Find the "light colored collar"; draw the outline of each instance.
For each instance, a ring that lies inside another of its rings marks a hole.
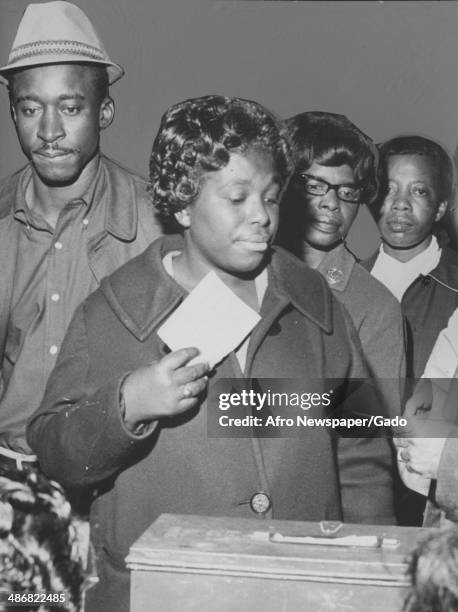
[[[432,236],[431,242],[426,249],[407,262],[401,262],[385,252],[384,248],[382,243],[379,249],[378,255],[371,273],[376,278],[386,286],[395,296],[400,302],[407,288],[421,275],[427,275],[438,265],[442,252],[438,244],[436,237]]]

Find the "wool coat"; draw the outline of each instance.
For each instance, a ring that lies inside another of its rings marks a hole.
[[[345,306],[358,333],[364,354],[371,372],[377,379],[389,413],[395,415],[401,412],[406,369],[405,354],[404,324],[400,304],[388,289],[359,264],[354,256],[347,248],[345,244],[341,244],[326,254],[317,269],[326,279],[330,288],[337,299]],[[338,441],[342,467],[344,461],[360,463],[359,458],[360,446],[365,443],[362,439],[357,446],[353,438],[342,438]],[[349,483],[342,483],[349,485],[343,487],[342,502],[346,518],[351,520],[354,507],[354,490]],[[345,474],[350,474],[354,479],[354,471],[345,470]],[[361,522],[360,509],[356,509]]]
[[[128,610],[129,579],[124,560],[132,543],[163,512],[244,517],[255,517],[248,500],[259,490],[268,494],[273,504],[266,517],[297,520],[342,519],[336,447],[334,432],[325,427],[311,428],[298,438],[237,438],[207,436],[207,413],[218,409],[208,401],[180,416],[160,420],[154,429],[136,437],[125,428],[119,404],[120,386],[126,374],[166,355],[166,349],[155,331],[184,298],[186,293],[166,272],[161,261],[167,252],[181,248],[182,237],[165,236],[102,282],[101,287],[80,306],[70,326],[42,404],[29,424],[28,439],[47,475],[68,486],[92,486],[91,531],[98,558],[99,583],[88,597],[88,611]],[[285,392],[291,379],[295,391],[299,380],[305,391],[309,380],[327,377],[335,379],[360,378],[367,374],[357,333],[345,309],[335,300],[321,275],[281,249],[274,249],[268,268],[268,287],[261,306],[261,320],[251,333],[243,375],[233,352],[219,364],[209,382],[209,393],[222,379],[239,377],[282,380]],[[356,507],[361,507],[361,515],[372,522],[391,522],[393,514],[392,483],[392,458],[388,442],[381,437],[363,449],[358,474],[359,482],[354,491]]]

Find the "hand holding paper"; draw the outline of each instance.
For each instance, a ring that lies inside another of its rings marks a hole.
[[[192,366],[188,363],[196,356],[197,350],[191,346],[171,353],[165,356],[160,360],[138,369],[127,376],[122,385],[122,395],[124,402],[124,423],[131,432],[138,433],[137,429],[163,417],[171,417],[186,411],[196,405],[199,396],[205,389],[207,382],[208,363],[198,363]]]

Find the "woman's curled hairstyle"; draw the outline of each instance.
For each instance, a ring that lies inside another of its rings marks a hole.
[[[292,165],[289,146],[281,122],[262,106],[256,102],[237,98],[211,95],[184,101],[169,108],[162,118],[160,127],[154,142],[150,162],[150,182],[149,187],[153,203],[163,222],[174,224],[174,215],[194,201],[199,192],[201,173],[220,170],[229,163],[230,154],[237,152],[242,153],[250,149],[271,155],[278,182],[281,188],[286,184],[292,169]]]

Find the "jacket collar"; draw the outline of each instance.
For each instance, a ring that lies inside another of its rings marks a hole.
[[[142,342],[168,315],[186,295],[186,291],[172,278],[168,275],[163,266],[162,261],[167,252],[182,249],[182,238],[178,235],[169,235],[158,238],[142,253],[117,270],[110,276],[102,280],[100,287],[110,305],[125,326]]]
[[[282,294],[300,312],[328,333],[332,332],[332,298],[325,280],[318,271],[310,269],[299,259],[279,247],[274,247],[271,262],[269,279],[272,290],[278,294]]]
[[[439,263],[436,268],[431,271],[427,276],[432,277],[435,281],[453,291],[458,292],[458,254],[453,250],[448,247],[442,247],[442,254]]]
[[[141,254],[102,281],[101,289],[111,307],[125,326],[141,341],[150,335],[182,300],[187,295],[186,291],[167,274],[161,261],[168,251],[182,249],[182,237],[178,235],[161,236]],[[283,307],[289,303],[329,334],[332,330],[332,298],[325,281],[319,273],[306,267],[302,262],[277,246],[273,251],[269,269],[269,285],[264,301],[274,301]]]
[[[351,276],[356,260],[354,256],[349,252],[345,244],[342,243],[326,254],[317,269],[323,275],[331,289],[340,292],[345,291]]]
[[[94,202],[99,202],[99,205],[105,206],[105,230],[120,240],[130,241],[134,239],[137,231],[137,207],[131,204],[136,201],[135,186],[133,181],[128,173],[124,171],[120,172],[118,164],[109,159],[105,156],[101,154],[101,175],[94,193]]]
[[[0,189],[0,220],[8,216],[13,209],[14,211],[14,201],[15,203],[20,178],[27,167],[21,169],[9,177],[3,180]]]
[[[119,170],[121,167],[102,154],[100,160],[100,166],[97,176],[97,182],[93,195],[93,200],[99,206],[104,206],[106,210],[104,227],[105,231],[121,240],[130,241],[134,239],[137,231],[137,207],[128,204],[136,201],[135,185],[129,173]],[[0,190],[0,219],[6,217],[14,208],[14,203],[24,199],[24,194],[18,193],[21,189],[24,173],[31,171],[31,165],[29,164],[4,181]]]
[[[452,291],[458,292],[458,254],[450,248],[446,246],[442,246],[442,252],[439,263],[430,273],[425,275],[430,277],[440,284],[445,286]],[[379,252],[378,249],[374,254],[360,264],[370,272],[374,266]]]
[[[373,254],[366,259],[364,260],[359,261],[360,265],[364,267],[368,272],[371,272],[375,264],[376,260],[378,256],[378,248]]]

